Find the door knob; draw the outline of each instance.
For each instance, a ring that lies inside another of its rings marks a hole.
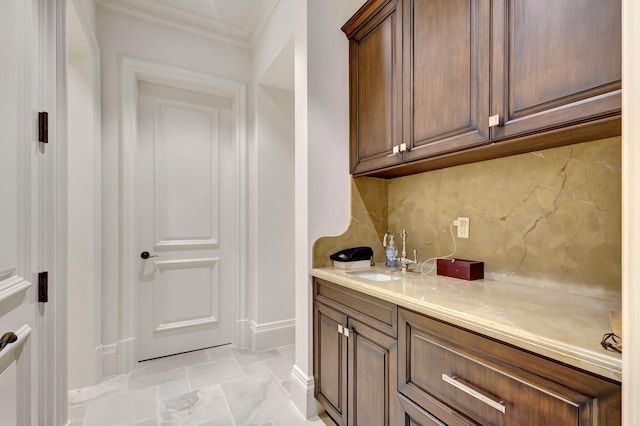
[[[18,340],[17,339],[17,335],[15,333],[11,332],[6,332],[0,339],[0,351],[2,351],[8,344],[13,343]]]
[[[143,251],[142,253],[141,251],[140,257],[145,260],[154,257],[160,257],[157,255],[152,255],[147,251]]]

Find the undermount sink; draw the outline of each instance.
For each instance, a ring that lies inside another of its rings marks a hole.
[[[372,271],[355,271],[353,272],[348,272],[348,273],[357,277],[362,278],[373,281],[389,281],[401,279],[401,277],[386,274]]]

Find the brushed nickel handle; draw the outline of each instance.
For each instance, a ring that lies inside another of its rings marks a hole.
[[[505,401],[496,401],[492,399],[475,389],[459,381],[456,376],[451,377],[443,373],[442,376],[442,380],[460,390],[477,399],[504,414],[506,411],[506,406],[502,403]]]
[[[6,332],[0,339],[0,351],[2,351],[8,344],[13,343],[17,341],[17,336],[15,333],[11,332]]]

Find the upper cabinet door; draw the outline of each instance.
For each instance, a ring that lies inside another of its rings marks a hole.
[[[404,27],[404,82],[406,86],[403,113],[404,140],[410,147],[410,151],[405,153],[405,160],[413,160],[459,150],[489,142],[489,68],[490,0],[405,0],[405,22],[410,23]]]
[[[492,139],[500,139],[612,115],[621,114],[621,1],[585,0],[555,0],[551,1],[513,0],[494,0],[493,15],[492,114],[500,114],[500,125],[492,128]]]
[[[397,0],[391,1],[371,1],[350,19],[342,28],[349,39],[350,76],[350,168],[353,175],[398,164],[402,161],[402,155],[399,151],[401,132],[401,115],[402,17],[400,4]]]

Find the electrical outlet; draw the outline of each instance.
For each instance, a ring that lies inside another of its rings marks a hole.
[[[457,221],[453,221],[455,222],[453,223],[457,225],[457,237],[460,238],[469,238],[469,224],[470,222],[468,217],[458,217]]]

